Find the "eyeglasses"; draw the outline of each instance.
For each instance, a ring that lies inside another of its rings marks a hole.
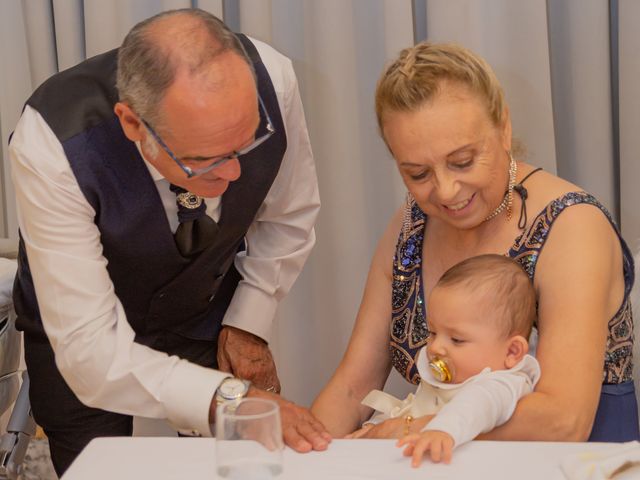
[[[222,156],[199,158],[193,161],[203,162],[212,161],[207,166],[199,168],[192,168],[186,165],[175,155],[158,134],[147,121],[140,117],[142,122],[156,141],[176,164],[184,171],[188,178],[204,174],[220,166],[228,161],[246,154],[258,147],[271,137],[275,132],[275,128],[260,96],[258,94],[259,106],[266,122],[266,132],[257,138],[256,140],[246,147]]]

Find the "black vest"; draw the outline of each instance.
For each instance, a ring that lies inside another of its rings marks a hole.
[[[200,339],[216,339],[220,324],[240,277],[232,262],[244,243],[244,237],[278,172],[286,147],[286,135],[275,92],[267,71],[254,46],[246,37],[239,35],[254,65],[258,80],[258,89],[276,131],[270,139],[240,159],[242,171],[240,178],[231,184],[223,196],[219,233],[213,245],[192,260],[185,259],[178,251],[155,184],[135,145],[125,137],[113,108],[118,99],[116,88],[117,49],[92,58],[72,68],[54,75],[36,90],[27,103],[40,113],[60,141],[83,194],[96,213],[94,220],[100,232],[103,254],[108,261],[107,269],[138,342],[149,345],[165,330]],[[24,244],[21,238],[18,260],[19,264],[14,291],[18,328],[32,335],[45,336]]]

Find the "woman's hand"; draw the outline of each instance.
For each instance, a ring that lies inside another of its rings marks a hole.
[[[392,418],[375,425],[371,424],[366,424],[360,429],[344,437],[347,439],[357,439],[361,438],[368,439],[399,439],[410,433],[416,433],[421,431],[433,417],[433,414],[413,419],[409,425],[409,429],[407,431],[407,424],[404,417]]]
[[[344,436],[344,439],[352,439],[367,438],[365,437],[364,437],[368,431],[376,425],[370,423],[368,424],[363,425],[363,427],[355,431],[350,434]]]

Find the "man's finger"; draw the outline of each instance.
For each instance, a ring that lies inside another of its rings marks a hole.
[[[305,422],[298,424],[297,429],[299,434],[307,441],[312,445],[314,450],[324,450],[328,447],[328,443],[312,425]]]
[[[331,436],[324,425],[312,415],[308,415],[310,424],[328,443],[332,440]]]
[[[293,425],[284,428],[283,433],[284,443],[299,453],[304,453],[308,452],[312,449],[312,445],[301,436]]]
[[[307,410],[288,402],[281,406],[281,413],[283,421],[283,424],[293,425],[298,431],[303,436],[316,434],[320,435],[324,428],[321,423],[316,421],[312,414],[310,414]]]

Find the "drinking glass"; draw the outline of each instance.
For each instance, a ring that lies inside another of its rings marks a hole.
[[[216,435],[216,452],[217,472],[220,477],[228,479],[257,480],[271,479],[279,475],[282,471],[282,458],[283,442],[279,407],[275,401],[256,398],[245,398],[234,404],[228,403],[217,407],[215,427]]]

